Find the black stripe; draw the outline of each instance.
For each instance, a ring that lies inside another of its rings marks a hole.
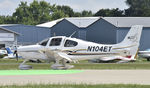
[[[113,54],[118,55],[118,53],[117,53],[70,53],[67,55],[115,55]]]

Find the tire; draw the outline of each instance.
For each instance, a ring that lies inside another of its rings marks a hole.
[[[150,58],[147,58],[147,61],[150,61]]]

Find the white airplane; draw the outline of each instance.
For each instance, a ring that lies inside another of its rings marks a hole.
[[[23,57],[19,56],[16,58],[16,56],[11,49],[12,48],[7,47],[7,49],[6,47],[7,55],[2,58],[5,59],[14,59],[21,58]]]
[[[0,50],[0,55],[5,55],[1,58],[6,59],[13,59],[17,57],[13,54],[13,53],[10,48],[5,48],[5,50]]]
[[[7,55],[7,51],[3,49],[1,49],[0,52],[0,57],[2,58]]]
[[[8,55],[2,58],[6,59],[10,58],[11,60],[12,58],[16,58],[17,57],[13,55],[13,53],[10,48],[6,48],[7,54]]]
[[[141,34],[143,26],[139,25],[135,25],[137,26],[132,26],[125,38],[121,43],[111,45],[109,44],[101,44],[85,41],[80,39],[62,36],[60,36],[52,37],[38,45],[33,46],[29,46],[25,48],[21,48],[24,50],[18,49],[18,53],[22,53],[26,54],[29,52],[35,51],[42,52],[42,56],[44,53],[48,59],[55,62],[56,63],[51,66],[53,70],[54,69],[68,69],[74,67],[74,66],[66,64],[66,62],[75,62],[79,60],[96,59],[96,58],[99,59],[99,58],[104,61],[117,60],[120,62],[127,62],[136,60],[136,57],[138,50]],[[31,67],[23,64],[28,60],[26,59],[20,66],[19,68],[22,69],[28,69]]]
[[[150,49],[146,49],[145,51],[139,51],[138,54],[139,56],[147,59],[147,61],[150,61]]]

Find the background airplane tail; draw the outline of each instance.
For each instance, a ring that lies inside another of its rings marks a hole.
[[[142,32],[143,26],[141,25],[135,25],[131,27],[131,28],[122,42],[118,44],[121,45],[123,47],[124,47],[125,50],[127,50],[127,52],[126,52],[130,57],[131,55],[131,59],[135,59],[136,58],[140,43],[140,40]],[[127,46],[125,47],[123,46]]]
[[[6,48],[7,53],[9,54],[13,54],[13,53],[10,48]]]

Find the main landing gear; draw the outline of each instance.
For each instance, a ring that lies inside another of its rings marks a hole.
[[[70,65],[65,62],[68,62],[64,59],[60,60],[57,59],[55,63],[56,64],[54,64],[50,67],[54,70],[64,70],[69,69],[75,67],[72,65]]]

